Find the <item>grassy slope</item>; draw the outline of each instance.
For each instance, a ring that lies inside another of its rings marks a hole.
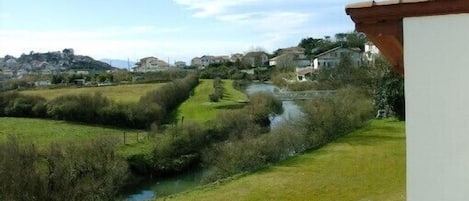
[[[15,136],[21,141],[26,140],[35,144],[41,148],[47,147],[52,142],[77,142],[91,140],[100,136],[113,135],[117,137],[122,145],[118,151],[124,156],[125,156],[148,149],[148,146],[153,146],[149,142],[143,139],[148,135],[145,131],[136,130],[120,129],[78,124],[61,121],[38,119],[16,118],[10,118],[0,117],[0,141],[4,141],[9,134]],[[126,132],[126,145],[124,145],[123,132]],[[137,132],[138,134],[141,142],[137,144]]]
[[[263,170],[225,182],[212,184],[165,199],[170,200],[272,200],[287,200],[356,201],[367,201],[371,200],[388,201],[394,201],[405,200],[405,144],[404,123],[387,120],[371,121],[367,127],[352,133],[320,149],[311,151],[284,161]]]
[[[213,80],[201,80],[199,85],[196,88],[193,96],[183,103],[178,109],[177,113],[180,120],[183,115],[184,117],[184,121],[203,122],[210,120],[215,118],[217,111],[225,109],[239,108],[243,106],[243,104],[238,102],[248,100],[245,94],[237,90],[232,87],[232,80],[223,80],[223,85],[225,89],[224,98],[217,102],[209,102],[209,94],[214,92],[213,84]]]
[[[108,97],[112,100],[123,102],[136,102],[144,95],[149,91],[153,90],[166,83],[159,83],[155,84],[141,84],[123,85],[113,86],[93,87],[71,88],[47,89],[43,89],[22,91],[21,93],[31,95],[37,95],[42,96],[49,100],[61,95],[70,94],[75,94],[88,93],[93,94],[96,92],[100,92],[104,95]]]

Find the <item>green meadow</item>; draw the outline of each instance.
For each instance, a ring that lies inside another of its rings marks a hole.
[[[232,83],[234,82],[231,80],[223,80],[224,93],[224,97],[218,102],[210,102],[209,98],[209,94],[214,93],[213,80],[200,80],[200,84],[195,88],[193,96],[192,96],[181,105],[176,112],[179,120],[184,116],[184,121],[189,121],[202,123],[213,119],[216,117],[216,113],[223,110],[240,108],[244,106],[244,102],[247,100],[247,96],[243,93],[233,88]]]
[[[132,154],[147,150],[153,146],[147,139],[148,135],[146,131],[114,128],[110,128],[98,126],[79,124],[62,121],[40,119],[18,118],[0,117],[0,141],[4,141],[9,136],[13,136],[21,142],[33,143],[41,149],[47,148],[51,142],[65,142],[63,143],[72,142],[77,142],[77,143],[89,141],[97,138],[101,136],[113,136],[118,139],[120,144],[119,152],[124,156],[132,155]],[[125,134],[125,146],[124,143],[124,132]]]
[[[404,201],[406,192],[406,171],[405,142],[404,123],[391,120],[373,120],[369,125],[316,150],[312,150],[298,156],[293,157],[251,174],[240,175],[221,181],[200,187],[194,190],[162,198],[162,200],[198,200],[222,200],[226,201],[259,200],[287,200],[296,201],[300,200],[341,201],[369,201],[373,200],[386,201]]]
[[[120,102],[137,102],[140,98],[148,92],[157,88],[165,84],[166,83],[154,83],[150,84],[142,84],[120,85],[113,86],[91,87],[69,88],[46,89],[27,90],[20,92],[27,95],[38,95],[50,100],[62,95],[77,94],[93,94],[97,92],[101,93],[105,96],[112,100]]]

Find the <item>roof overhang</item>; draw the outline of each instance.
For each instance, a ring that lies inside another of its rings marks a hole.
[[[454,14],[465,13],[469,13],[469,0],[389,0],[387,1],[381,1],[377,2],[373,1],[351,4],[346,7],[346,12],[352,19],[355,22],[357,31],[365,33],[369,39],[378,47],[384,56],[388,58],[394,70],[402,75],[404,74],[403,51],[404,53],[403,45],[404,41],[403,36],[403,19],[406,17],[415,17]]]

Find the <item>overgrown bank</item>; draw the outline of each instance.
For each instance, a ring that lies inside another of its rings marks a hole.
[[[158,199],[165,200],[203,201],[218,200],[236,201],[251,200],[318,200],[325,201],[348,200],[382,200],[405,201],[406,188],[405,123],[392,120],[373,120],[370,124],[339,139],[317,150],[308,151],[304,154],[296,156],[251,174],[244,174],[219,182],[212,183],[187,192]]]

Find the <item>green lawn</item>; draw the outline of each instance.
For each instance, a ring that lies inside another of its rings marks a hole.
[[[45,148],[52,142],[80,142],[92,140],[100,136],[116,136],[120,142],[119,154],[126,156],[150,149],[153,145],[146,139],[147,135],[146,131],[113,128],[110,128],[95,126],[72,123],[62,121],[39,119],[17,118],[12,118],[0,117],[0,141],[4,141],[10,135],[15,136],[21,141],[32,142],[40,148]],[[126,134],[126,145],[124,145],[124,131]],[[137,142],[137,134],[139,138],[139,142]]]
[[[203,186],[192,191],[174,195],[170,197],[161,198],[167,200],[221,200],[225,201],[254,200],[282,200],[301,201],[305,200],[320,201],[396,201],[405,200],[405,192],[406,171],[404,123],[390,120],[374,120],[366,127],[350,134],[317,150],[310,151],[254,173],[236,177],[225,182],[220,182]]]
[[[243,93],[237,90],[232,87],[232,80],[223,80],[223,85],[225,90],[223,99],[218,102],[210,102],[209,98],[209,94],[212,94],[214,91],[213,84],[213,80],[200,80],[200,84],[196,88],[193,96],[186,101],[178,108],[177,113],[178,119],[184,117],[184,121],[189,121],[198,122],[202,123],[215,118],[217,111],[228,109],[234,109],[243,107],[244,103],[239,103],[247,100],[247,96]]]
[[[79,94],[86,93],[93,94],[96,92],[101,92],[105,96],[113,100],[121,102],[137,102],[140,98],[148,92],[157,88],[165,84],[166,83],[158,83],[154,84],[142,84],[122,85],[112,86],[92,87],[70,88],[47,89],[43,89],[29,90],[23,91],[20,93],[31,95],[38,95],[50,100],[61,95],[72,94]]]

